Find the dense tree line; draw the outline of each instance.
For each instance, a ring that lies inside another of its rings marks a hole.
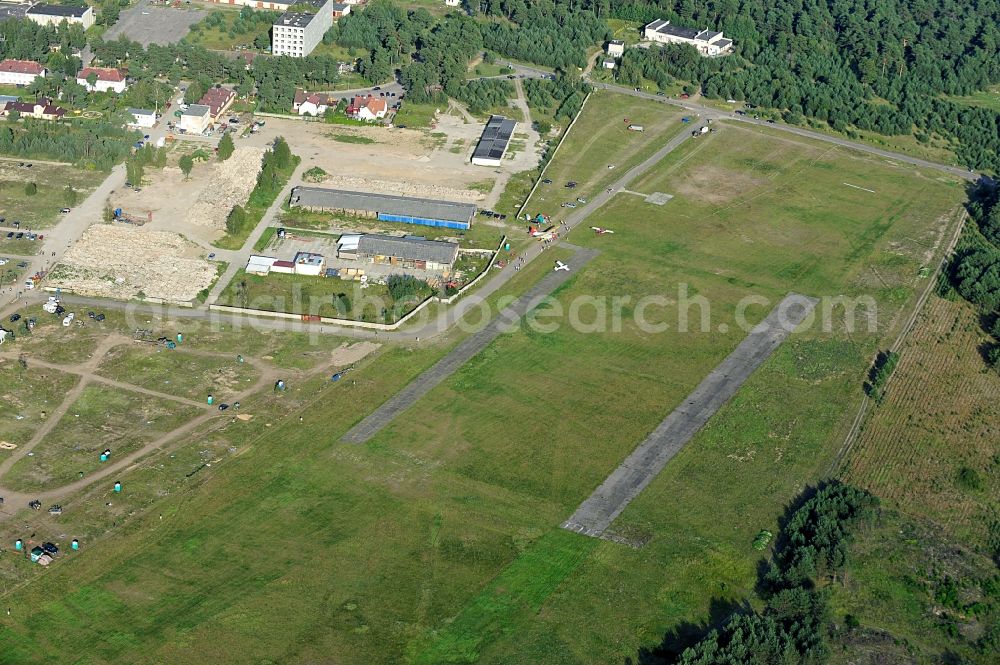
[[[983,186],[973,192],[968,208],[974,227],[966,230],[965,235],[949,266],[949,282],[960,295],[981,309],[985,320],[990,322],[987,328],[995,340],[983,350],[988,364],[1000,370],[1000,188]]]
[[[138,132],[130,131],[112,123],[81,121],[55,123],[46,121],[26,119],[20,123],[8,122],[0,126],[0,153],[23,157],[72,162],[82,166],[106,170],[125,159],[132,144],[142,136]]]
[[[500,55],[563,69],[586,65],[586,51],[609,35],[607,26],[590,11],[582,11],[565,3],[539,2],[509,10],[502,6],[485,6],[480,9],[488,18],[480,20],[454,12],[437,21],[423,8],[407,12],[387,0],[376,0],[363,12],[354,13],[340,20],[331,31],[330,39],[343,46],[368,51],[360,60],[359,71],[371,83],[381,83],[391,78],[393,71],[399,68],[403,85],[412,101],[429,101],[442,91],[453,97],[480,97],[464,91],[468,62],[485,48]]]
[[[523,85],[528,106],[547,114],[551,113],[555,119],[571,120],[579,111],[587,95],[592,90],[586,82],[570,73],[559,73],[554,80],[542,79],[524,79]]]
[[[55,53],[70,54],[75,50],[83,49],[86,44],[86,37],[81,25],[42,26],[34,22],[17,19],[0,20],[0,35],[4,35],[0,42],[0,59],[22,59],[46,62],[48,56]],[[52,45],[57,45],[58,49],[53,49]]]
[[[878,505],[877,499],[865,491],[834,481],[822,487],[791,514],[781,532],[776,552],[763,584],[766,603],[762,612],[744,611],[732,616],[721,629],[715,630],[675,658],[644,652],[640,659],[642,663],[669,662],[684,665],[736,665],[782,663],[817,664],[825,662],[829,654],[825,639],[828,627],[827,594],[815,588],[815,580],[836,573],[846,565],[852,530],[860,523],[872,518]]]
[[[514,87],[507,79],[480,79],[460,83],[456,82],[445,88],[445,92],[450,96],[465,103],[471,113],[482,113],[494,108],[507,106],[507,100],[514,95]]]
[[[740,99],[784,112],[790,119],[807,116],[828,122],[839,131],[854,127],[884,134],[911,134],[916,127],[918,138],[926,142],[933,133],[958,140],[957,157],[970,167],[1000,171],[1000,115],[990,109],[965,106],[943,98],[947,95],[964,95],[1000,82],[1000,0],[969,3],[958,0],[888,0],[873,5],[865,0],[843,0],[807,3],[800,0],[716,0],[703,3],[631,0],[613,5],[612,16],[644,22],[663,17],[681,25],[723,30],[737,45],[736,56],[697,62],[690,55],[627,52],[619,76],[632,83],[638,72],[661,85],[676,77],[699,85],[708,96]]]

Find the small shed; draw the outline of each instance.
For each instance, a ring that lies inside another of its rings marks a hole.
[[[616,61],[613,59],[605,59],[603,62],[603,68],[609,70],[615,69],[616,65]]]

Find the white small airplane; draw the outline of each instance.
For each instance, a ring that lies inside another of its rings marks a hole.
[[[538,229],[540,228],[531,227],[529,234],[540,241],[553,239],[557,237],[558,233],[555,226],[553,225],[544,230]]]
[[[591,227],[592,231],[593,229],[597,235],[612,234],[614,233],[614,231],[601,227]]]
[[[570,266],[558,260],[557,260],[555,263],[554,271],[561,271],[559,270],[570,271]]]

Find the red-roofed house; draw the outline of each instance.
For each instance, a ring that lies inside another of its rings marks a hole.
[[[306,90],[296,89],[295,96],[293,100],[293,110],[297,112],[300,116],[308,114],[314,116],[323,115],[331,105],[335,105],[337,102],[325,93],[308,93]]]
[[[76,78],[78,84],[86,87],[89,92],[98,91],[102,92],[111,91],[121,94],[127,87],[125,75],[119,70],[112,68],[86,67],[79,72]],[[88,83],[88,78],[92,75],[96,76],[96,80],[93,86]]]
[[[0,84],[26,86],[31,84],[38,77],[44,77],[46,73],[44,66],[36,62],[23,60],[6,59],[0,62]]]
[[[227,111],[236,99],[236,95],[234,91],[228,88],[222,87],[209,89],[199,101],[198,104],[210,107],[211,122],[217,122],[222,115]]]
[[[8,102],[0,108],[0,115],[7,116],[13,111],[17,111],[22,117],[29,117],[46,120],[56,120],[60,119],[65,115],[66,111],[60,107],[53,105],[50,99],[40,97],[34,102]]]
[[[346,110],[348,116],[356,119],[365,120],[374,120],[379,119],[385,116],[388,109],[388,105],[385,99],[368,95],[367,97],[355,96]]]

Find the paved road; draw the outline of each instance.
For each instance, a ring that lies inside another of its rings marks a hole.
[[[501,334],[515,326],[518,321],[537,306],[558,287],[564,283],[597,254],[596,250],[579,248],[568,262],[573,268],[569,271],[551,271],[516,301],[506,308],[486,326],[468,337],[441,360],[423,373],[356,425],[343,436],[342,441],[352,443],[365,443],[388,424],[484,349]]]
[[[664,467],[707,422],[725,402],[729,400],[746,380],[812,311],[818,299],[790,293],[768,315],[699,385],[636,449],[578,508],[561,527],[587,536],[600,537],[623,510],[658,474]]]
[[[849,140],[778,122],[772,124],[764,120],[757,120],[750,116],[741,116],[687,100],[682,100],[648,93],[625,87],[597,82],[591,82],[595,88],[604,89],[619,93],[681,107],[708,119],[722,119],[766,127],[808,138],[833,144],[921,167],[945,172],[970,181],[978,181],[983,176],[974,172],[954,166],[941,164],[878,148],[870,145]]]
[[[215,303],[218,299],[222,292],[238,271],[245,267],[251,255],[255,253],[254,246],[272,224],[276,218],[283,204],[288,200],[292,188],[302,184],[301,179],[302,174],[306,169],[308,160],[304,159],[290,176],[286,184],[240,249],[235,251],[223,250],[214,250],[219,260],[228,261],[227,271],[217,280],[205,302]]]

